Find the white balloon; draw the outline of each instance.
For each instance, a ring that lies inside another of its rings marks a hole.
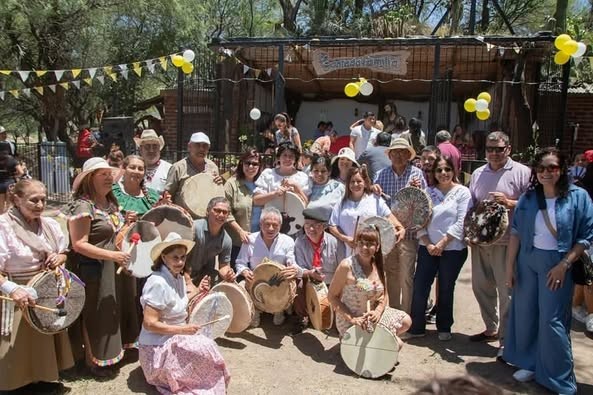
[[[186,62],[191,62],[195,59],[195,55],[194,51],[188,49],[184,51],[182,56]]]
[[[587,49],[587,45],[586,44],[582,42],[578,42],[578,46],[577,51],[571,56],[575,58],[582,57],[585,53]]]
[[[366,81],[360,86],[359,90],[360,92],[363,96],[370,96],[373,92],[374,88],[372,84],[370,82]]]
[[[488,102],[484,99],[478,99],[476,102],[475,107],[477,111],[485,111],[487,108],[488,110]]]
[[[261,116],[261,112],[258,108],[254,108],[250,111],[249,115],[252,120],[258,120]]]

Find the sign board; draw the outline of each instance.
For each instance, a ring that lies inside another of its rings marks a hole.
[[[378,52],[356,57],[349,57],[331,58],[327,52],[321,51],[313,51],[313,66],[317,75],[322,75],[339,70],[357,68],[365,68],[373,71],[390,74],[403,75],[407,74],[407,59],[410,55],[410,51],[388,51]]]

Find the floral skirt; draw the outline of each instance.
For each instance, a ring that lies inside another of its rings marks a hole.
[[[230,377],[223,358],[214,341],[202,335],[176,335],[167,340],[163,345],[159,346],[140,345],[139,352],[139,360],[148,384],[155,386],[161,394],[225,394]]]

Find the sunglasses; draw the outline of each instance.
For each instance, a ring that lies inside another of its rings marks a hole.
[[[259,167],[260,165],[260,163],[258,162],[254,162],[248,161],[250,162],[244,162],[243,165],[247,167]]]
[[[504,146],[502,147],[486,147],[486,152],[491,153],[501,153],[505,151],[503,150],[506,150],[508,146]]]
[[[212,211],[217,214],[219,214],[228,215],[230,211],[228,210],[216,208],[213,208]]]
[[[560,166],[558,165],[552,165],[544,166],[540,165],[536,167],[536,172],[538,173],[542,173],[545,171],[546,171],[550,173],[555,173],[560,171]]]
[[[453,169],[449,167],[446,167],[442,168],[437,168],[435,171],[435,173],[448,173],[453,171]]]

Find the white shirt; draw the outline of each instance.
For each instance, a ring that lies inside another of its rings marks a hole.
[[[149,173],[147,169],[145,180],[145,186],[148,188],[152,188],[160,194],[164,191],[169,170],[173,164],[163,160],[161,160],[153,176],[149,178]]]
[[[297,183],[303,192],[307,197],[310,193],[311,185],[312,182],[306,173],[299,171],[288,177],[280,175],[275,169],[265,169],[258,178],[255,183],[256,187],[253,193],[270,193],[279,189],[283,180],[286,178]]]
[[[160,312],[160,321],[170,325],[184,325],[188,315],[187,311],[188,299],[183,275],[173,276],[167,267],[163,264],[159,270],[152,273],[148,278],[145,284],[140,301],[143,309],[148,305]],[[152,332],[142,327],[138,340],[140,345],[162,345],[173,335],[163,335]]]
[[[462,250],[466,248],[463,226],[465,217],[468,210],[472,204],[471,193],[467,187],[460,185],[456,185],[444,195],[438,188],[434,187],[427,188],[427,192],[431,198],[433,204],[432,217],[427,227],[418,231],[417,236],[420,240],[420,244],[425,246],[421,239],[422,236],[427,235],[431,242],[435,244],[448,234],[454,238],[443,250]]]
[[[533,245],[536,248],[544,250],[558,250],[558,243],[557,238],[552,235],[546,224],[541,210],[538,210],[535,219],[535,227]],[[546,199],[546,206],[549,218],[553,228],[557,230],[556,216],[555,212],[556,198],[552,198],[550,199]]]
[[[249,244],[242,244],[239,254],[236,260],[236,272],[238,276],[246,269],[254,270],[265,257],[277,263],[289,266],[296,263],[294,252],[294,240],[287,235],[280,233],[273,242],[270,248],[268,249],[259,231],[249,235]]]
[[[356,138],[354,145],[355,158],[358,159],[363,152],[370,146],[373,146],[374,141],[371,141],[371,137],[374,133],[375,138],[380,131],[378,129],[372,128],[368,130],[362,125],[354,127],[351,131],[350,136]]]

